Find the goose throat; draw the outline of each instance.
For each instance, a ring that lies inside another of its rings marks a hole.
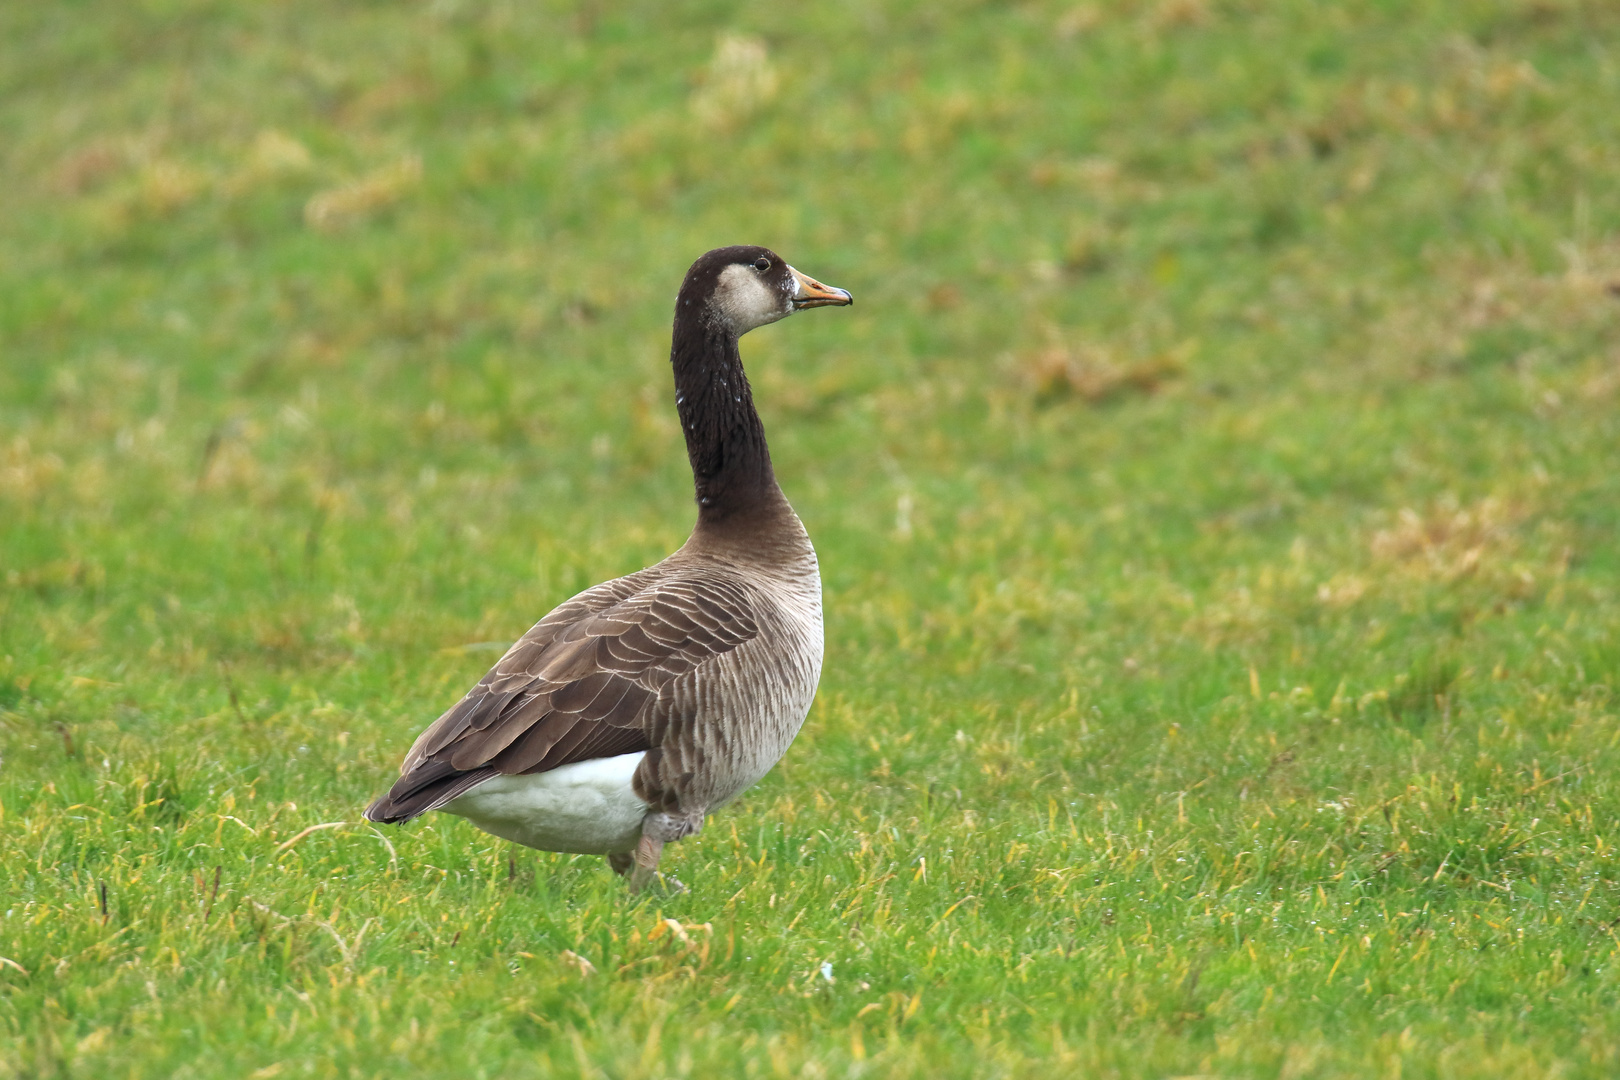
[[[689,456],[700,520],[714,523],[761,506],[777,489],[763,425],[756,411],[735,335],[725,326],[694,311],[690,316],[684,308],[676,318],[671,355],[678,413]]]

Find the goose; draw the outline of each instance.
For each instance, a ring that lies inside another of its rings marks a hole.
[[[764,246],[732,246],[709,251],[692,264],[677,294],[670,352],[677,409],[693,476],[698,519],[685,545],[656,565],[589,588],[556,607],[521,637],[465,696],[422,732],[404,758],[397,782],[363,812],[374,823],[403,823],[435,809],[461,816],[488,833],[540,850],[603,855],[636,893],[655,881],[665,844],[699,832],[706,816],[760,780],[786,752],[809,712],[824,656],[818,560],[807,533],[775,479],[764,432],[741,361],[737,340],[747,332],[808,308],[852,304],[851,294],[807,277]]]

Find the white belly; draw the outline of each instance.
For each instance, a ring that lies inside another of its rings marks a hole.
[[[550,851],[597,854],[631,851],[636,847],[649,806],[633,793],[632,778],[646,752],[639,751],[614,757],[580,762],[538,774],[497,776],[443,805],[442,810],[465,818],[487,832],[532,848]]]

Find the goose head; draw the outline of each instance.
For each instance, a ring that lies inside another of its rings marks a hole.
[[[775,322],[802,309],[823,306],[844,306],[853,303],[848,291],[825,285],[795,269],[770,249],[756,246],[735,246],[712,250],[697,260],[689,270],[677,300],[677,315],[698,314],[725,329],[734,338],[760,326]]]

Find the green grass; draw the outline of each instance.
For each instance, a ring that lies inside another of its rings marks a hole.
[[[271,4],[86,2],[0,5],[0,1032],[0,1077],[825,1076],[1609,1077],[1620,1071],[1620,606],[1620,10],[1599,0],[1230,0],[1057,4]],[[686,264],[711,245],[762,242],[858,301],[759,332],[743,343],[783,483],[816,540],[826,576],[827,672],[802,738],[768,780],[665,858],[691,893],[633,900],[600,861],[520,850],[443,816],[383,831],[356,823],[414,736],[536,618],[574,590],[654,561],[682,541],[693,515],[666,367],[669,303]]]

